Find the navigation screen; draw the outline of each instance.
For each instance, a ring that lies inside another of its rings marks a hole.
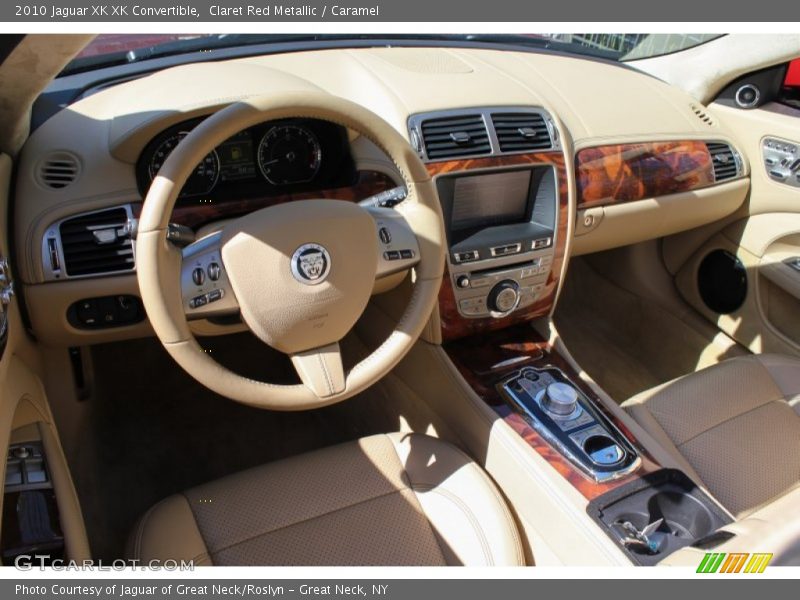
[[[243,131],[230,138],[218,147],[217,151],[220,161],[220,171],[222,181],[231,181],[249,179],[256,177],[256,166],[254,156],[252,135],[248,131]]]
[[[458,230],[519,222],[525,219],[531,176],[531,170],[472,176],[458,178],[455,182],[451,218],[451,230]]]

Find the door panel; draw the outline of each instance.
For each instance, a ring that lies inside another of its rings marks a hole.
[[[772,102],[759,108],[747,110],[717,103],[711,105],[710,110],[726,130],[738,143],[750,164],[751,184],[749,197],[739,211],[724,221],[702,230],[696,230],[665,239],[662,245],[664,262],[675,278],[676,287],[687,302],[729,336],[756,353],[774,352],[800,355],[800,327],[797,317],[800,306],[800,271],[789,265],[789,259],[800,256],[800,186],[779,181],[769,175],[771,167],[764,162],[763,145],[767,137],[795,142],[800,149],[800,110]],[[730,302],[717,305],[708,298],[708,288],[716,288],[719,295],[726,296]],[[727,252],[729,267],[718,257]],[[799,170],[790,175],[794,178],[800,174]]]
[[[38,511],[42,505],[35,503],[47,498],[54,498],[56,526],[63,534],[66,557],[75,560],[89,559],[90,554],[80,507],[41,380],[37,348],[24,331],[16,297],[9,295],[7,304],[3,305],[3,317],[6,321],[6,333],[0,358],[0,450],[5,458],[9,456],[10,446],[21,447],[30,458],[15,454],[14,459],[0,459],[0,470],[5,487],[0,497],[0,515],[5,501],[17,502],[16,511],[5,511],[11,515],[22,510]],[[7,237],[8,193],[11,174],[11,159],[6,155],[0,155],[0,257],[7,257],[9,252]],[[3,550],[21,535],[13,535],[17,523],[5,523],[7,532],[0,530],[4,544]],[[36,484],[31,474],[43,470],[52,489],[42,489],[42,484]],[[28,452],[29,448],[41,449],[44,456],[44,463],[34,453]],[[5,271],[6,286],[14,273],[12,268]]]

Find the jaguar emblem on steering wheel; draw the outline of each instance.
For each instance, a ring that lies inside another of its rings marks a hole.
[[[292,273],[295,279],[300,282],[307,285],[316,285],[322,283],[327,277],[330,271],[331,265],[331,259],[327,250],[322,246],[318,244],[308,243],[298,248],[294,253],[291,259],[291,267]]]

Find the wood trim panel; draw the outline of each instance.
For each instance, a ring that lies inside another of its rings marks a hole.
[[[376,171],[359,171],[354,185],[337,188],[296,193],[279,194],[248,199],[189,206],[176,206],[171,217],[172,222],[188,226],[195,229],[201,226],[218,220],[238,217],[263,208],[297,200],[318,199],[332,199],[356,202],[397,186],[389,176]],[[134,204],[134,212],[137,217],[141,209],[141,204]]]
[[[627,202],[694,190],[710,186],[715,183],[711,156],[703,141],[668,141],[645,143],[617,144],[583,149],[576,154],[577,196],[577,208],[581,209]]]
[[[609,412],[590,387],[585,384],[567,361],[552,349],[548,343],[531,327],[523,324],[485,335],[472,337],[446,343],[443,347],[461,374],[477,394],[513,429],[562,476],[566,479],[586,498],[590,500],[631,481],[661,468],[621,421]],[[605,483],[597,483],[575,468],[525,421],[522,416],[505,402],[495,386],[503,377],[524,366],[544,367],[551,366],[559,368],[615,425],[628,439],[642,458],[642,464],[636,472],[617,480]],[[513,365],[506,362],[504,367],[491,368],[513,359]]]
[[[532,153],[483,158],[477,158],[430,163],[426,166],[432,178],[441,175],[480,169],[486,169],[530,165],[552,165],[556,167],[558,186],[559,209],[558,214],[558,228],[555,236],[553,265],[544,290],[538,300],[529,306],[506,317],[497,319],[491,318],[466,319],[459,314],[450,280],[449,272],[445,270],[439,297],[439,308],[442,334],[443,340],[451,340],[477,333],[497,330],[549,314],[555,301],[565,256],[569,215],[568,204],[568,181],[563,152],[539,152]]]

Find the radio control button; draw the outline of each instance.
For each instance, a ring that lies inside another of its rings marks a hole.
[[[470,280],[468,276],[466,275],[462,275],[457,278],[456,283],[459,288],[469,288],[470,286]]]

